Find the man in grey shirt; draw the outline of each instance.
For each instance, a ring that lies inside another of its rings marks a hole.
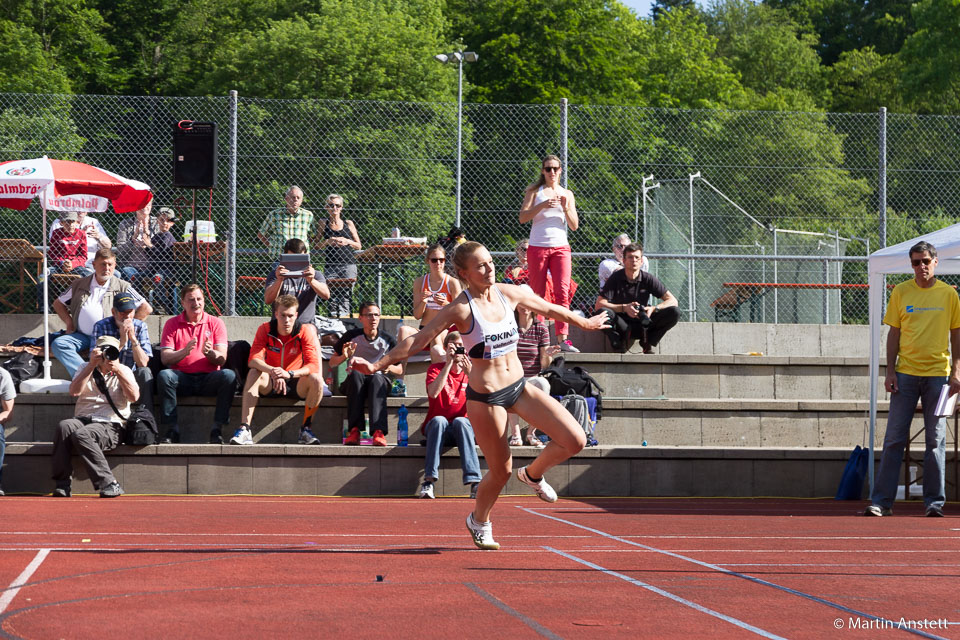
[[[14,400],[16,396],[15,387],[9,372],[0,366],[0,481],[2,481],[2,471],[5,449],[5,438],[4,423],[8,421],[12,413],[14,405]],[[2,484],[0,484],[0,496],[4,495],[2,488]]]
[[[331,296],[323,274],[315,270],[311,263],[303,272],[303,275],[288,276],[289,270],[277,261],[272,267],[270,273],[266,276],[264,302],[271,306],[280,295],[292,295],[298,299],[298,321],[302,324],[314,324],[316,313],[316,303],[317,297],[326,300]],[[300,238],[291,238],[284,244],[283,253],[288,254],[308,254],[306,243]]]
[[[360,357],[370,362],[376,362],[397,344],[394,337],[380,330],[381,315],[379,306],[372,302],[364,302],[360,308],[360,318],[363,326],[344,333],[334,347],[335,353],[329,361],[331,369],[346,360],[348,364],[348,375],[341,388],[347,397],[348,409],[348,434],[344,444],[351,445],[360,444],[360,432],[364,427],[364,407],[368,408],[372,441],[375,446],[386,446],[387,420],[387,396],[392,382],[381,371],[371,375],[365,375],[351,369],[350,364],[355,357]],[[387,367],[387,372],[402,376],[403,370],[399,363]]]

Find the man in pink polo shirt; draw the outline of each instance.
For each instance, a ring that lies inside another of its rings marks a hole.
[[[223,444],[222,431],[229,423],[229,414],[236,387],[236,373],[231,369],[221,369],[226,361],[227,346],[227,332],[222,319],[204,313],[204,295],[199,285],[189,284],[181,292],[181,305],[185,311],[179,315],[171,318],[164,324],[159,348],[161,360],[166,369],[161,370],[156,378],[160,397],[161,425],[167,426],[163,442],[170,443],[180,442],[180,434],[177,415],[177,395],[216,396],[215,424],[210,433],[210,443]]]

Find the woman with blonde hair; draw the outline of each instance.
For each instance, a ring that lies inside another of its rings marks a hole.
[[[498,549],[499,545],[493,538],[489,514],[512,473],[512,456],[507,440],[507,414],[514,413],[550,436],[551,440],[532,463],[516,471],[518,479],[534,489],[539,498],[547,502],[556,502],[557,494],[543,477],[548,470],[579,452],[585,445],[585,434],[577,421],[555,399],[532,385],[527,385],[517,353],[518,329],[513,313],[516,306],[521,305],[546,316],[572,323],[586,330],[606,329],[606,316],[583,318],[558,305],[553,305],[517,286],[496,283],[496,270],[490,252],[480,243],[468,242],[459,247],[454,257],[457,274],[466,287],[451,304],[447,305],[418,333],[405,339],[375,363],[355,358],[352,368],[364,374],[372,374],[421,350],[443,331],[453,325],[461,334],[465,350],[472,363],[466,392],[468,416],[489,468],[478,488],[474,511],[468,515],[466,525],[476,546],[482,549]]]

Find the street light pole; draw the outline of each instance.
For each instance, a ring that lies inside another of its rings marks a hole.
[[[462,111],[463,103],[462,90],[463,62],[476,62],[479,56],[474,51],[461,51],[444,54],[439,54],[433,57],[441,63],[456,61],[458,65],[457,125],[456,178],[456,193],[455,224],[458,228],[461,223],[461,182],[462,160]]]
[[[458,98],[457,102],[458,106],[457,117],[457,150],[456,173],[456,201],[455,224],[459,229],[461,222],[461,172],[462,150],[462,85],[463,63],[463,55],[459,53],[455,55],[458,60]]]

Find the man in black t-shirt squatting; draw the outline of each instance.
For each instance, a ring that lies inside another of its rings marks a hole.
[[[605,330],[613,349],[625,353],[636,340],[640,340],[644,353],[651,353],[666,332],[675,326],[679,319],[678,301],[656,277],[640,269],[643,256],[641,244],[633,243],[626,246],[623,251],[624,268],[613,273],[603,286],[595,304],[595,310],[607,312],[610,328]],[[649,305],[651,296],[662,299],[658,305]]]

